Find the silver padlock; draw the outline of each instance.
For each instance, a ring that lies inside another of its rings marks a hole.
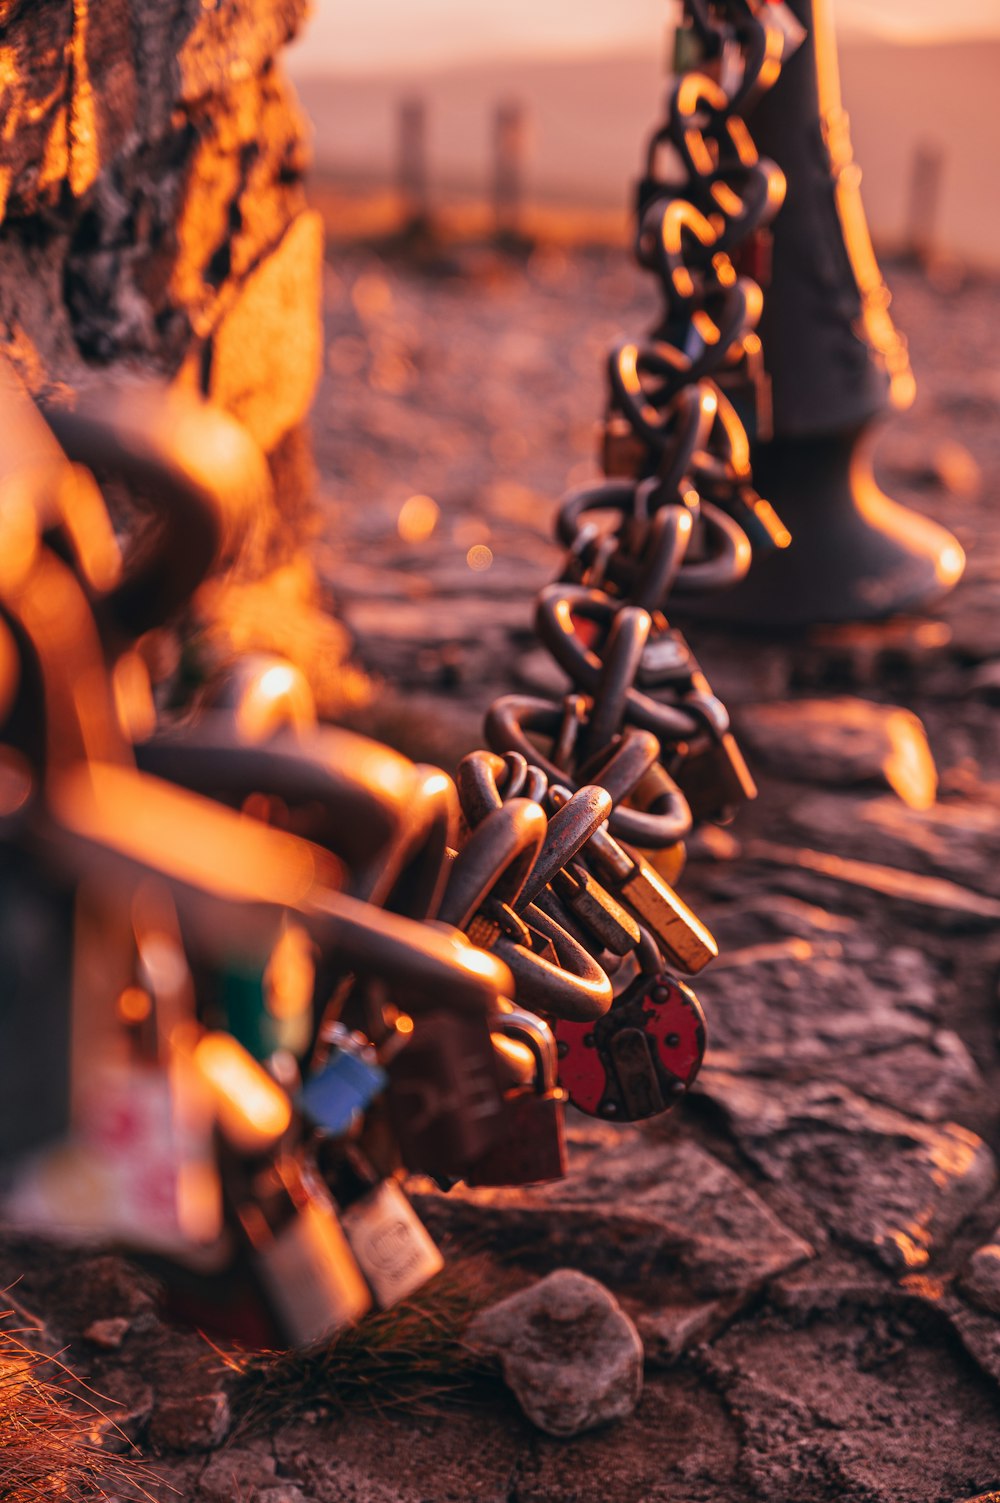
[[[398,1182],[393,1178],[380,1179],[358,1152],[351,1152],[340,1173],[335,1193],[340,1197],[341,1223],[355,1257],[381,1309],[387,1309],[410,1297],[442,1270],[444,1263],[440,1253]]]

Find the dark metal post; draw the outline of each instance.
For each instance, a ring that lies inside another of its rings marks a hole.
[[[771,501],[792,533],[793,545],[756,563],[746,581],[712,603],[719,618],[774,625],[873,618],[922,607],[956,583],[964,566],[963,550],[947,530],[887,498],[876,486],[871,464],[871,424],[889,408],[907,408],[916,391],[904,343],[890,319],[888,294],[875,258],[860,196],[860,173],[852,158],[847,119],[841,104],[835,40],[825,0],[787,0],[808,34],[775,85],[748,117],[748,127],[761,155],[775,160],[787,176],[787,198],[773,225],[773,276],[765,297],[760,333],[773,393],[773,439],[753,445],[754,485]]]

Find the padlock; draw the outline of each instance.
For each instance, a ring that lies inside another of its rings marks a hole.
[[[697,664],[686,640],[680,631],[665,625],[656,630],[658,612],[654,617],[654,631],[645,644],[636,674],[636,681],[644,687],[657,688],[669,683],[686,683],[697,668]]]
[[[573,1106],[587,1114],[615,1121],[636,1121],[666,1113],[691,1086],[700,1068],[706,1044],[704,1015],[694,993],[666,971],[653,974],[641,973],[626,989],[606,1016],[590,1026],[559,1021],[554,1025],[559,1054],[559,1078]]]
[[[628,912],[587,870],[581,863],[574,862],[565,870],[557,874],[552,884],[552,891],[566,906],[594,943],[613,954],[623,956],[636,947],[639,941],[639,927]]]
[[[666,959],[687,974],[697,975],[718,953],[718,947],[711,933],[673,889],[634,851],[620,845],[602,830],[591,841],[587,854],[610,889],[653,934]]]
[[[567,1163],[564,1116],[567,1094],[558,1084],[558,1057],[556,1040],[548,1024],[533,1014],[504,1003],[498,1026],[508,1038],[527,1045],[534,1057],[534,1081],[504,1092],[503,1138],[493,1150],[479,1159],[465,1175],[469,1186],[495,1186],[533,1184],[565,1178]]]
[[[686,848],[684,842],[680,840],[668,846],[657,849],[643,847],[641,843],[631,842],[633,848],[671,888],[676,886],[683,872],[686,860]],[[642,811],[655,809],[658,799],[664,795],[668,796],[675,785],[660,763],[656,761],[629,796],[629,804]]]
[[[313,1028],[313,998],[316,978],[315,947],[303,927],[286,917],[282,922],[281,932],[268,956],[256,960],[250,955],[234,956],[226,965],[218,991],[227,1029],[258,1059],[264,1059],[277,1050],[286,1050],[300,1058],[308,1048]]]
[[[711,933],[681,898],[634,849],[619,844],[604,828],[594,833],[583,853],[584,859],[595,868],[601,883],[644,925],[652,931],[666,959],[687,974],[696,974],[718,955],[718,947]],[[565,803],[569,791],[557,785],[550,789],[551,800],[557,804]]]
[[[194,1021],[191,977],[168,899],[147,884],[134,893],[84,880],[77,893],[72,1001],[63,999],[72,1016],[71,1110],[66,1139],[23,1164],[8,1187],[3,1216],[13,1225],[53,1235],[116,1241],[193,1264],[214,1264],[223,1253],[222,1199],[214,1152],[212,1095],[192,1058],[191,1045],[199,1030]]]
[[[371,1293],[354,1256],[327,1191],[316,1178],[307,1176],[298,1160],[283,1155],[251,1179],[250,1193],[237,1208],[237,1219],[248,1248],[260,1290],[284,1340],[296,1347],[318,1342],[359,1319],[372,1307]]]
[[[442,1010],[425,1012],[413,1019],[414,1026],[407,1045],[385,1065],[389,1080],[387,1103],[404,1164],[408,1170],[442,1178],[459,1178],[498,1142],[503,1130],[504,1109],[487,1017]]]
[[[735,738],[731,732],[726,731],[720,735],[711,735],[704,743],[681,757],[671,773],[684,794],[696,822],[718,822],[728,819],[740,804],[757,798],[757,787]]]
[[[337,1023],[321,1029],[319,1045],[322,1060],[304,1082],[296,1097],[298,1107],[323,1133],[336,1137],[347,1134],[385,1089],[388,1077],[377,1061],[374,1047],[360,1035]]]
[[[443,1269],[444,1260],[396,1178],[381,1178],[362,1153],[353,1147],[345,1153],[330,1187],[340,1212],[340,1222],[355,1257],[380,1309],[388,1309],[413,1295]]]
[[[597,1017],[610,1007],[614,993],[609,978],[588,947],[579,943],[555,919],[532,903],[519,915],[527,925],[531,942],[530,949],[501,935],[495,951],[506,963],[514,980],[513,995],[521,1002],[546,1014],[584,1019]]]

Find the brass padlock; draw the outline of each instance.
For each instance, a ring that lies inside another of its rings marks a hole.
[[[574,862],[570,867],[557,875],[552,884],[553,891],[587,932],[588,936],[603,949],[620,956],[627,954],[638,944],[640,936],[638,926],[630,914],[587,870],[581,863]]]
[[[639,853],[621,845],[605,832],[601,831],[592,838],[586,854],[596,867],[601,879],[643,925],[650,929],[665,957],[671,965],[690,975],[698,974],[718,953],[718,947],[711,933],[673,889],[659,877]]]

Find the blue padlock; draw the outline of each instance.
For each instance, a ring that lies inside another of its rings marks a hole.
[[[321,1129],[335,1137],[345,1134],[383,1091],[387,1082],[386,1073],[375,1063],[365,1058],[362,1051],[349,1047],[335,1047],[321,1068],[307,1079],[297,1096],[298,1107]]]

